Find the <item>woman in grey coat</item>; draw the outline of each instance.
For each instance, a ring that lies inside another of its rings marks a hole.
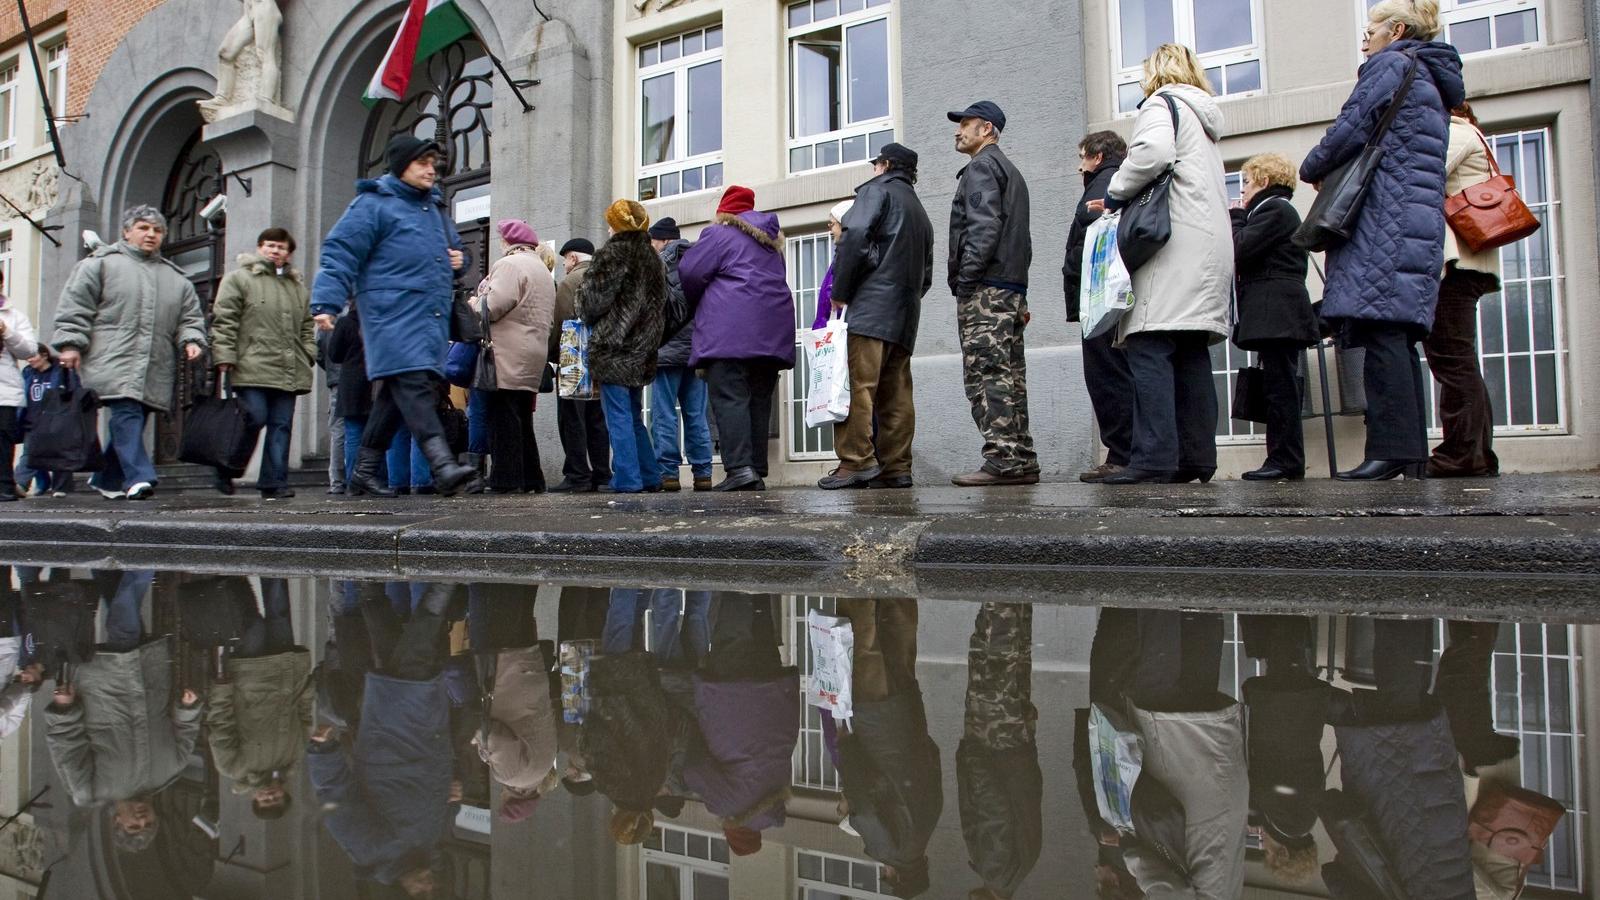
[[[1133,203],[1145,188],[1170,170],[1171,240],[1132,274],[1136,303],[1120,323],[1119,344],[1126,351],[1134,387],[1133,453],[1128,468],[1101,481],[1108,484],[1208,482],[1217,467],[1215,434],[1218,412],[1208,347],[1227,337],[1228,304],[1234,276],[1234,252],[1223,166],[1218,144],[1224,121],[1205,75],[1191,49],[1171,43],[1158,48],[1144,63],[1145,102],[1137,116],[1127,158],[1111,181],[1104,208],[1113,211]]]

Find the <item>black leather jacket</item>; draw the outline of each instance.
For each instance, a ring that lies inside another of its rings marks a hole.
[[[1032,256],[1028,190],[1021,174],[997,145],[988,145],[959,174],[950,219],[948,277],[950,289],[958,297],[968,296],[981,286],[1001,287],[1025,293]]]
[[[933,228],[908,176],[904,171],[890,171],[858,187],[854,204],[843,223],[845,229],[835,256],[832,300],[847,305],[846,320],[852,335],[880,339],[913,352],[921,316],[921,300],[932,285]]]
[[[1069,233],[1063,269],[1063,277],[1067,313],[1066,321],[1079,322],[1082,266],[1087,228],[1102,215],[1088,210],[1089,201],[1106,199],[1110,182],[1124,160],[1122,156],[1108,156],[1093,172],[1084,175],[1084,191],[1079,201]]]

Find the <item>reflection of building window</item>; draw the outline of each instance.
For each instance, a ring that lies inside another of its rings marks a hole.
[[[791,86],[790,111],[789,172],[793,173],[866,161],[894,138],[890,99],[894,91],[890,53],[890,0],[806,0],[788,5],[787,16]]]
[[[833,764],[827,745],[820,710],[809,702],[802,702],[799,738],[792,761],[792,786],[839,793],[842,789],[839,773]],[[835,599],[817,596],[785,597],[785,616],[787,643],[784,648],[785,664],[796,667],[800,672],[802,691],[806,690],[814,670],[814,661],[811,655],[808,616],[813,609],[824,616],[837,616]]]
[[[16,115],[18,63],[14,60],[0,64],[0,161],[11,159],[15,155],[16,143]]]
[[[729,848],[723,836],[694,830],[674,827],[657,827],[644,842],[640,858],[641,873],[640,900],[726,900],[729,896]]]
[[[1220,98],[1260,93],[1264,85],[1260,31],[1260,0],[1115,0],[1112,21],[1117,73],[1114,89],[1117,112],[1132,113],[1144,98],[1141,82],[1143,61],[1161,44],[1178,43],[1195,50],[1213,89]]]
[[[796,877],[800,900],[870,900],[892,896],[882,879],[880,866],[876,863],[802,849],[796,856]]]
[[[824,460],[834,458],[833,426],[827,425],[808,429],[803,418],[809,391],[810,372],[801,344],[808,334],[816,312],[820,285],[832,261],[833,251],[832,236],[827,232],[788,238],[786,271],[795,300],[796,330],[796,367],[784,376],[789,379],[786,404],[790,460]]]
[[[1542,44],[1543,0],[1440,0],[1441,20],[1446,29],[1440,39],[1453,44],[1462,55]],[[1368,21],[1367,12],[1380,0],[1357,0],[1361,27],[1365,27]]]
[[[642,201],[722,187],[723,113],[722,26],[711,26],[637,47],[639,114],[638,196]]]

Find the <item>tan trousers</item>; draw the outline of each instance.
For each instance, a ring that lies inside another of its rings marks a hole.
[[[845,422],[834,424],[835,446],[842,468],[856,473],[881,464],[883,476],[910,475],[912,466],[912,447],[915,429],[915,415],[910,353],[898,345],[877,339],[851,335],[848,344],[848,362],[851,380],[851,411]],[[876,443],[873,433],[875,419],[877,428]]]
[[[908,599],[841,599],[837,603],[838,614],[850,620],[854,636],[852,663],[852,691],[854,700],[872,702],[881,701],[912,688],[916,683],[918,612],[917,600]]]

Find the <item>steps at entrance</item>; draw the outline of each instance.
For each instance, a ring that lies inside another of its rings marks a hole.
[[[157,466],[159,489],[162,493],[199,491],[214,492],[214,471],[206,467],[184,463]],[[326,489],[329,459],[325,456],[305,457],[300,468],[291,468],[288,475],[289,486],[297,491],[304,490]],[[254,488],[254,482],[241,479],[235,484],[239,490],[250,490]]]

